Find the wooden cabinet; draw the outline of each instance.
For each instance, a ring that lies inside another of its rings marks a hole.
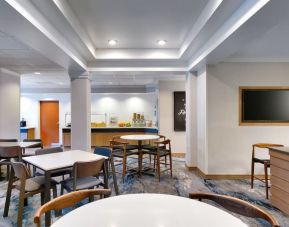
[[[288,214],[289,214],[289,147],[283,147],[281,148],[270,148],[270,152],[271,172],[271,197],[270,199],[272,204],[284,212]]]
[[[71,145],[71,136],[70,132],[68,133],[63,133],[63,146],[66,147],[70,147]]]
[[[20,130],[20,140],[23,141],[23,139],[35,139],[35,128],[27,127],[21,127]]]

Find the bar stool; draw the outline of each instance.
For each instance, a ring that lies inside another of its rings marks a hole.
[[[257,158],[255,152],[256,154],[256,148],[263,149],[264,151],[264,149],[268,150],[269,147],[283,147],[283,145],[279,144],[262,143],[252,144],[252,153],[251,172],[251,188],[253,188],[254,184],[254,180],[255,178],[265,183],[266,193],[266,197],[268,200],[269,196],[268,191],[269,187],[268,182],[268,168],[270,168],[270,159],[265,159]],[[264,167],[265,179],[263,179],[259,178],[254,175],[255,165],[255,163],[259,163],[264,165]]]

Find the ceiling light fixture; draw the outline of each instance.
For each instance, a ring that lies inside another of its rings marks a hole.
[[[158,45],[163,46],[167,44],[167,41],[165,40],[157,40]]]
[[[111,39],[113,40],[108,40],[108,44],[111,46],[115,46],[118,42],[117,40]]]
[[[35,76],[36,75],[42,74],[39,72],[34,72]]]

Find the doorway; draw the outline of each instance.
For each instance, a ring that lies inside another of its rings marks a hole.
[[[40,101],[40,136],[42,140],[44,147],[50,147],[52,143],[59,143],[59,102],[57,101]]]

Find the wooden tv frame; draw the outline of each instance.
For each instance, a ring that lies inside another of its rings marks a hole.
[[[242,91],[245,90],[289,90],[289,86],[240,86],[239,89],[239,126],[288,126],[289,124],[289,122],[285,122],[281,121],[280,122],[276,121],[272,122],[273,121],[252,122],[244,122],[242,119],[242,109],[243,111],[242,104]]]

